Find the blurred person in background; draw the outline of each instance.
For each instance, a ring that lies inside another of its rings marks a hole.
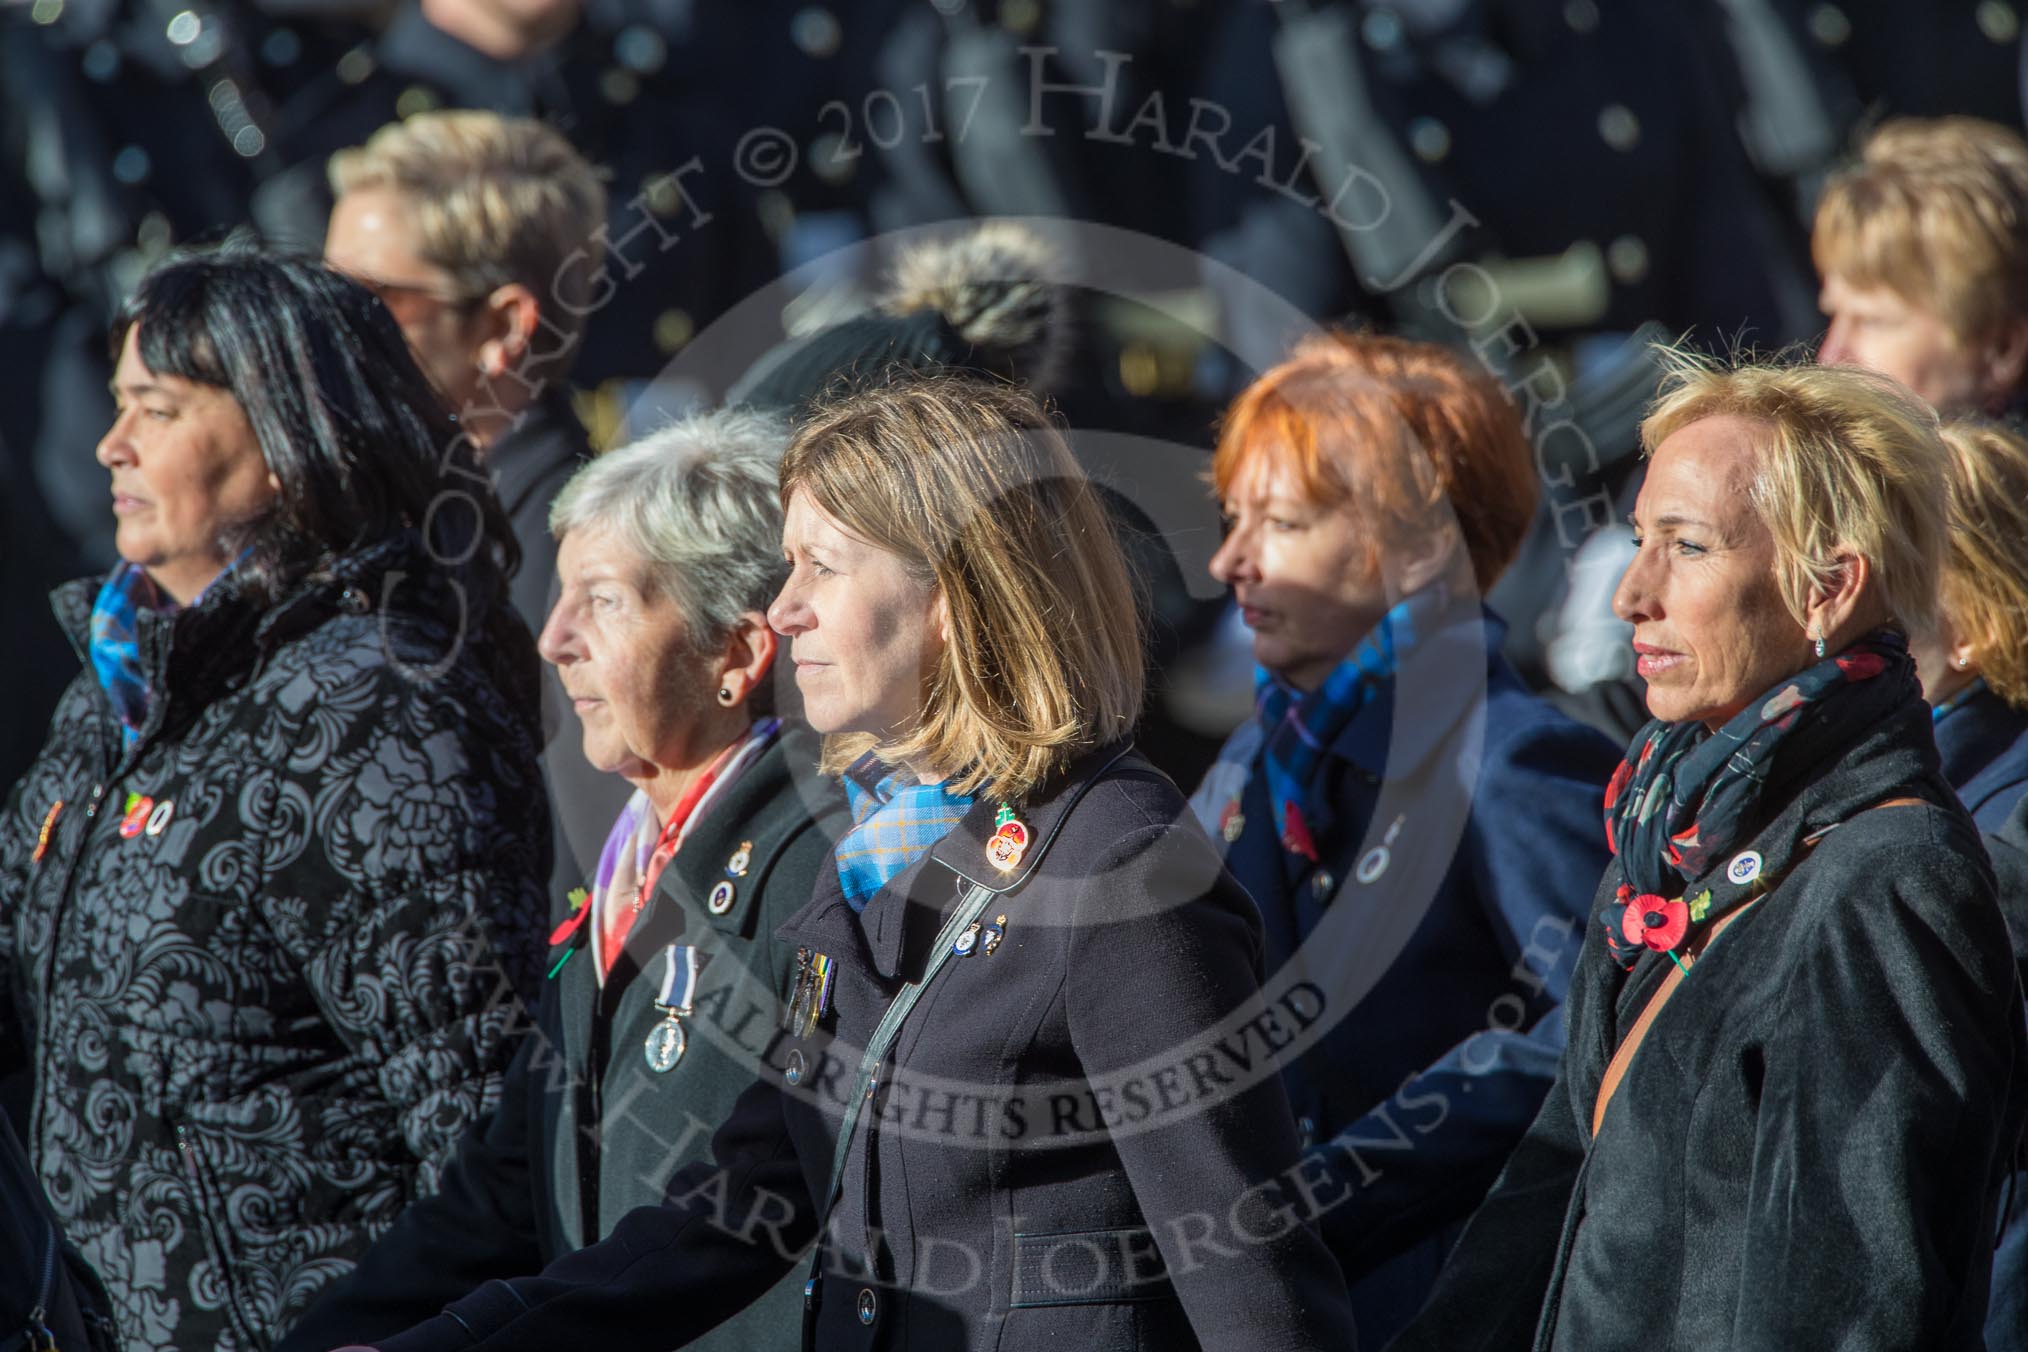
[[[1633,632],[1653,721],[1637,734],[1605,794],[1612,851],[1567,1003],[1566,1057],[1541,1112],[1464,1234],[1429,1304],[1395,1346],[1400,1349],[1735,1347],[1983,1347],[1996,1214],[2028,1105],[2028,1060],[2015,964],[1979,830],[1940,770],[1909,638],[1933,627],[1946,540],[1949,461],[1930,408],[1877,373],[1815,366],[1730,368],[1681,355],[1641,433],[1651,459],[1636,507],[1637,551],[1614,600]]]
[[[1820,363],[1858,365],[1892,376],[1948,416],[1964,412],[2017,418],[2028,374],[2028,145],[2016,130],[1966,117],[1889,121],[1868,137],[1858,162],[1832,178],[1817,208],[1811,247],[1821,281],[1820,307],[1830,321],[1819,352]]]
[[[1949,529],[1935,631],[1910,639],[1924,696],[1932,708],[1935,735],[1944,775],[1983,831],[1996,831],[2028,789],[2028,440],[2007,426],[1962,418],[1945,424],[1941,432],[1947,452]]]
[[[590,456],[585,434],[570,405],[567,379],[581,343],[593,276],[601,263],[606,196],[596,171],[561,135],[539,122],[484,112],[456,111],[421,114],[379,129],[365,144],[333,155],[328,172],[336,199],[324,245],[325,262],[375,292],[394,315],[420,364],[493,478],[523,557],[512,595],[532,633],[541,629],[551,601],[556,545],[547,528],[549,508],[562,484]]]
[[[532,634],[542,629],[556,590],[556,542],[549,530],[550,506],[566,480],[589,458],[590,449],[566,384],[582,343],[595,272],[601,265],[607,199],[597,171],[558,133],[541,122],[481,111],[425,112],[378,129],[362,146],[339,151],[329,162],[329,182],[337,197],[324,245],[326,263],[367,286],[386,304],[493,481],[523,557],[511,598]],[[566,704],[553,672],[543,675],[544,767],[554,822],[551,901],[561,897],[587,872],[624,793],[619,781],[589,765],[573,739],[561,736]]]
[[[1531,1120],[1556,1071],[1560,1024],[1532,1038],[1516,1030],[1548,1017],[1567,988],[1585,919],[1580,881],[1605,866],[1599,804],[1615,759],[1611,743],[1530,695],[1501,654],[1502,622],[1481,603],[1528,529],[1536,489],[1528,443],[1499,386],[1450,349],[1391,337],[1333,332],[1308,339],[1240,395],[1225,419],[1210,473],[1231,528],[1210,569],[1232,592],[1252,635],[1259,715],[1233,734],[1191,804],[1264,915],[1269,971],[1293,964],[1328,991],[1338,1018],[1324,1039],[1283,1071],[1305,1144],[1329,1167],[1348,1167],[1326,1143],[1389,1140],[1391,1115],[1416,1133],[1411,1145],[1324,1217],[1325,1231],[1350,1279],[1362,1341],[1380,1344],[1421,1306],[1454,1236]],[[1374,821],[1385,785],[1424,785],[1432,774],[1465,783],[1462,835],[1432,894],[1408,891],[1388,860],[1441,830],[1440,791],[1411,791],[1402,822]],[[1421,917],[1399,953],[1366,991],[1343,990],[1350,969],[1305,946],[1329,913],[1337,927],[1411,911]],[[1489,1009],[1506,997],[1526,1007],[1505,1031],[1488,1030]]]
[[[173,260],[147,276],[113,328],[118,417],[101,442],[122,559],[107,575],[63,587],[54,607],[86,665],[62,699],[40,758],[8,798],[0,841],[0,1065],[34,1079],[24,1138],[58,1219],[105,1280],[127,1348],[264,1348],[405,1204],[430,1191],[457,1141],[496,1101],[525,1001],[537,989],[547,837],[538,750],[535,652],[506,598],[515,547],[492,495],[462,492],[478,476],[394,322],[368,291],[317,264],[235,252]]]
[[[2028,442],[2013,428],[1971,418],[1945,423],[1941,436],[1950,454],[1949,527],[1935,635],[1912,643],[1945,775],[1986,836],[2018,960],[2028,970],[2028,863],[2020,852],[2020,812],[2028,786]],[[1994,1264],[1992,1303],[1985,1332],[1991,1352],[2017,1352],[2028,1347],[2028,1172],[2017,1171]]]
[[[634,795],[612,826],[601,861],[552,938],[539,1033],[522,1045],[499,1106],[460,1146],[437,1195],[414,1204],[284,1340],[280,1352],[314,1352],[393,1334],[425,1320],[489,1280],[524,1276],[608,1234],[627,1210],[661,1201],[667,1181],[686,1164],[708,1159],[711,1134],[757,1075],[797,973],[794,951],[775,941],[775,929],[807,903],[833,843],[816,818],[844,808],[836,786],[813,772],[820,748],[805,728],[770,714],[779,646],[763,615],[785,576],[776,468],[790,435],[785,421],[743,410],[697,415],[599,458],[573,476],[552,510],[566,584],[539,644],[572,696],[590,763],[634,786]],[[795,1347],[802,1281],[792,1278],[692,1346],[722,1350]]]

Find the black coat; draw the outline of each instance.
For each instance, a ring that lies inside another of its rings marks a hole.
[[[407,1202],[428,1191],[458,1138],[496,1099],[521,1021],[515,987],[532,996],[539,976],[548,821],[536,760],[534,653],[506,603],[473,606],[462,632],[440,568],[406,537],[358,554],[264,610],[240,601],[230,579],[178,614],[141,616],[139,650],[158,696],[140,743],[126,752],[109,702],[89,671],[77,677],[58,708],[44,752],[8,801],[0,847],[0,1034],[12,1033],[9,1058],[32,1058],[36,1091],[23,1138],[65,1230],[105,1279],[129,1349],[265,1347]],[[54,605],[82,654],[95,582],[60,589]],[[59,801],[42,858],[36,840]]]
[[[414,1204],[292,1330],[276,1352],[322,1352],[344,1344],[368,1343],[426,1319],[488,1280],[525,1276],[608,1233],[629,1209],[659,1202],[669,1177],[693,1161],[708,1160],[710,1138],[770,1055],[796,962],[773,931],[808,901],[820,872],[831,869],[832,814],[844,807],[833,786],[810,773],[818,748],[805,733],[770,745],[694,826],[637,920],[602,989],[597,983],[585,925],[549,961],[561,962],[542,1007],[540,1033],[522,1044],[499,1107],[462,1142],[436,1195]],[[710,948],[683,1058],[664,1073],[651,1069],[643,1044],[664,1019],[655,1006],[671,944]],[[792,1279],[697,1344],[731,1352],[796,1346],[801,1283]]]
[[[1629,974],[1608,956],[1594,922],[1567,1002],[1568,1044],[1561,1073],[1534,1125],[1464,1235],[1428,1307],[1393,1347],[1461,1352],[1466,1349],[1980,1348],[1999,1183],[2021,1126],[2028,1062],[2011,953],[1979,835],[1938,772],[1926,708],[1913,700],[1837,763],[1814,773],[1776,766],[1767,792],[1781,812],[1750,841],[1776,885],[1715,940],[1654,1021],[1593,1139],[1592,1110],[1608,1060],[1672,964],[1665,954],[1647,953]],[[1686,892],[1736,893],[1724,861]],[[1803,837],[1842,822],[1789,869]],[[1902,795],[1923,803],[1867,809]]]
[[[1266,1188],[1298,1153],[1285,1095],[1261,1039],[1284,1045],[1312,1007],[1258,1010],[1260,934],[1252,905],[1222,870],[1174,786],[1137,755],[1090,757],[1020,812],[1034,842],[1011,875],[986,865],[997,805],[980,801],[951,833],[854,913],[832,876],[783,936],[836,962],[831,999],[814,1036],[794,1038],[779,1056],[785,1073],[749,1091],[713,1143],[718,1167],[679,1176],[665,1205],[629,1214],[609,1239],[528,1280],[484,1287],[437,1319],[379,1345],[387,1352],[460,1348],[549,1349],[594,1329],[605,1352],[671,1348],[706,1330],[778,1280],[817,1230],[843,1096],[853,1093],[858,1055],[905,977],[921,973],[962,878],[1004,890],[985,917],[1006,916],[1003,941],[947,960],[902,1028],[845,1163],[842,1199],[830,1222],[814,1337],[816,1348],[1179,1349],[1350,1349],[1354,1338],[1339,1272],[1310,1227],[1277,1212]]]

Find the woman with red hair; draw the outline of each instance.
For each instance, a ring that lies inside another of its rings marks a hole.
[[[1521,423],[1499,387],[1464,358],[1435,345],[1370,335],[1326,334],[1308,340],[1240,395],[1225,419],[1211,474],[1229,529],[1211,564],[1252,633],[1259,715],[1234,732],[1192,804],[1264,914],[1272,991],[1286,988],[1322,1010],[1311,1030],[1284,1051],[1283,1073],[1314,1167],[1343,1185],[1319,1189],[1321,1223],[1352,1283],[1362,1345],[1381,1346],[1426,1297],[1448,1246],[1525,1130],[1555,1074],[1562,1025],[1555,1017],[1586,921],[1586,886],[1606,861],[1600,796],[1618,757],[1605,738],[1564,718],[1527,690],[1500,654],[1502,623],[1480,603],[1518,549],[1535,505],[1534,461]]]

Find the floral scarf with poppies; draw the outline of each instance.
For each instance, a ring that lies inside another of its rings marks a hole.
[[[1778,754],[1786,767],[1828,764],[1905,700],[1916,675],[1903,635],[1881,629],[1781,682],[1714,732],[1698,721],[1652,721],[1640,730],[1605,790],[1604,817],[1608,845],[1618,859],[1623,881],[1600,915],[1609,949],[1623,967],[1631,968],[1644,951],[1673,951],[1694,924],[1709,924],[1727,906],[1693,916],[1678,896],[1771,817],[1764,796]]]

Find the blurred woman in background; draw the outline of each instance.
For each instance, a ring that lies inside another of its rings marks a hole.
[[[1606,862],[1598,811],[1615,752],[1599,733],[1571,722],[1527,690],[1500,653],[1504,624],[1480,603],[1521,544],[1535,503],[1534,460],[1517,416],[1496,383],[1439,345],[1341,332],[1312,337],[1242,393],[1224,420],[1211,477],[1231,527],[1211,566],[1253,633],[1259,714],[1230,737],[1192,804],[1264,916],[1269,970],[1301,974],[1329,994],[1330,1031],[1283,1070],[1305,1142],[1320,1165],[1344,1174],[1350,1193],[1321,1220],[1352,1285],[1362,1340],[1379,1345],[1422,1304],[1454,1236],[1531,1120],[1556,1071],[1560,1023],[1526,1034],[1563,998],[1584,920],[1582,883]],[[1435,860],[1425,877],[1407,863],[1420,850]],[[1386,1152],[1373,1178],[1360,1151]]]

